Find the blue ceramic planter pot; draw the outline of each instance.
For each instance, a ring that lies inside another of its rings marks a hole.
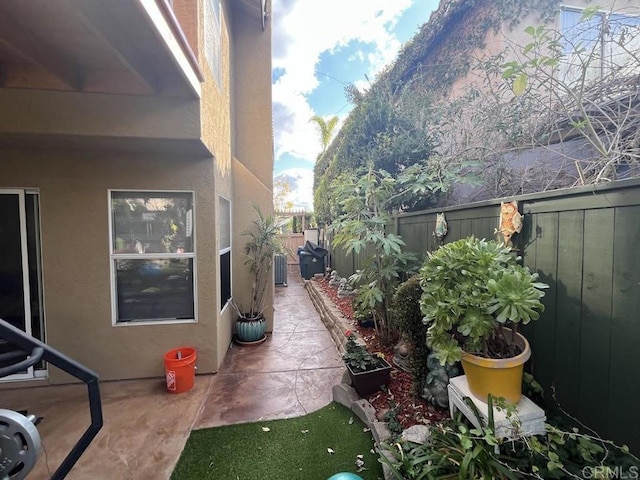
[[[266,322],[263,316],[254,320],[239,319],[236,323],[236,334],[239,341],[244,342],[255,342],[264,338],[266,327]]]

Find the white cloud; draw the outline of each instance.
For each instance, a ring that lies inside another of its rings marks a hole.
[[[368,75],[371,80],[383,67],[393,61],[401,45],[397,38],[390,32],[400,16],[411,4],[413,0],[325,0],[321,2],[314,0],[273,0],[273,67],[284,72],[273,85],[275,151],[276,159],[287,153],[313,163],[321,148],[317,127],[308,120],[315,114],[306,97],[319,85],[315,70],[322,52],[334,52],[354,41],[372,45],[374,51],[366,56],[370,64]],[[335,75],[339,78],[339,72],[328,72]]]
[[[307,211],[313,211],[313,171],[302,168],[293,168],[285,170],[279,174],[276,178],[283,178],[289,185],[291,189],[291,193],[287,195],[283,201],[292,203],[294,209],[304,209]]]

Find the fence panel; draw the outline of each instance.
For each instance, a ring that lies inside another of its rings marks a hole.
[[[299,260],[297,254],[297,248],[300,246],[304,246],[305,242],[303,233],[293,233],[289,234],[278,235],[281,241],[286,250],[287,254],[287,264],[298,264]]]
[[[550,398],[553,385],[561,406],[603,436],[628,445],[636,453],[640,452],[640,409],[637,404],[640,393],[640,258],[637,252],[640,241],[640,180],[635,179],[594,186],[515,197],[525,217],[523,231],[514,237],[514,244],[526,265],[539,273],[542,280],[551,285],[544,298],[545,310],[540,319],[524,328],[533,352],[530,368]],[[500,200],[443,208],[448,225],[447,243],[472,234],[479,238],[495,238],[499,222]],[[399,234],[407,244],[405,250],[421,255],[438,247],[434,234],[437,210],[398,215],[388,229]],[[352,273],[362,261],[362,257],[345,259],[335,250],[332,261],[342,277]]]

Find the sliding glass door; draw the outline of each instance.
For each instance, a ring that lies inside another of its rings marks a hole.
[[[31,335],[43,339],[42,299],[41,288],[40,249],[38,202],[38,194],[17,190],[0,189],[0,318]],[[32,366],[27,370],[0,380],[12,380],[33,378],[34,370]],[[15,348],[0,338],[0,354]]]

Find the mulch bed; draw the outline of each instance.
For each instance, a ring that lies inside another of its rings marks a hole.
[[[449,412],[434,406],[413,393],[413,383],[411,374],[394,366],[391,373],[391,378],[386,392],[376,392],[366,398],[375,409],[379,419],[385,421],[385,415],[393,405],[398,411],[396,418],[404,429],[417,424],[426,424],[438,422],[448,418]],[[374,328],[362,328],[354,319],[354,313],[351,296],[342,298],[337,295],[337,289],[329,285],[329,277],[315,277],[313,280],[324,293],[336,306],[345,318],[349,319],[353,326],[358,332],[365,342],[370,352],[382,352],[389,363],[393,366],[393,346],[386,346],[381,343]]]

